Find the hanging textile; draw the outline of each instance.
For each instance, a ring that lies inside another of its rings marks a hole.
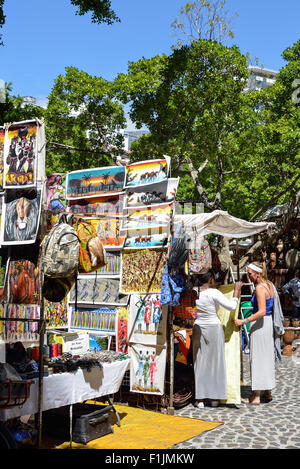
[[[227,397],[226,404],[240,404],[240,349],[240,333],[238,327],[234,326],[233,319],[237,319],[239,310],[239,301],[235,310],[236,311],[229,311],[224,308],[220,307],[217,313],[224,329],[225,343],[225,358],[227,382]],[[218,289],[230,300],[232,299],[234,290],[234,284],[223,285]]]

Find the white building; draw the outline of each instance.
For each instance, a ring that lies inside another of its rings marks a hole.
[[[260,90],[267,87],[271,86],[275,83],[278,73],[278,71],[256,66],[248,66],[250,75],[247,86],[246,85],[245,91],[254,90]]]

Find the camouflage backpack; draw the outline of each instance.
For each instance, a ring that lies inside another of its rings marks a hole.
[[[107,262],[105,249],[95,229],[91,223],[86,220],[78,219],[75,224],[75,228],[78,238],[80,242],[79,251],[79,273],[89,273],[95,271],[99,268],[103,267]]]
[[[46,277],[57,278],[68,278],[77,276],[79,259],[79,241],[75,230],[71,224],[71,218],[68,218],[66,214],[62,214],[59,219],[57,224],[55,224],[43,242],[42,247],[42,260],[43,272]]]

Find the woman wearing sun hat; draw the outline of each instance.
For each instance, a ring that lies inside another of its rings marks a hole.
[[[244,320],[239,319],[233,320],[236,327],[251,322],[249,338],[250,342],[251,384],[252,396],[248,399],[242,401],[254,405],[259,405],[261,391],[265,391],[264,396],[268,402],[272,400],[271,391],[275,386],[275,364],[274,341],[273,313],[274,305],[274,298],[277,292],[273,284],[267,278],[267,273],[265,264],[262,265],[256,262],[254,262],[248,265],[248,276],[250,280],[255,286],[255,292],[251,300],[253,307],[252,315]]]

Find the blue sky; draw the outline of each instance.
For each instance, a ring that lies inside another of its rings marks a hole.
[[[63,74],[66,66],[74,66],[91,74],[113,80],[119,72],[126,72],[128,62],[137,60],[143,56],[149,58],[157,54],[171,54],[171,47],[175,40],[171,33],[170,25],[187,0],[112,0],[112,7],[121,19],[121,23],[117,23],[111,26],[91,24],[90,16],[75,16],[75,7],[67,0],[5,0],[4,12],[7,16],[6,24],[0,31],[4,36],[5,47],[0,47],[1,79],[13,83],[13,94],[34,96],[41,103],[46,99],[58,74]],[[228,7],[233,13],[237,12],[238,16],[233,23],[235,39],[227,45],[236,44],[243,54],[249,52],[252,57],[258,57],[260,65],[277,70],[284,65],[281,55],[284,49],[296,42],[299,38],[300,0],[229,0]]]

